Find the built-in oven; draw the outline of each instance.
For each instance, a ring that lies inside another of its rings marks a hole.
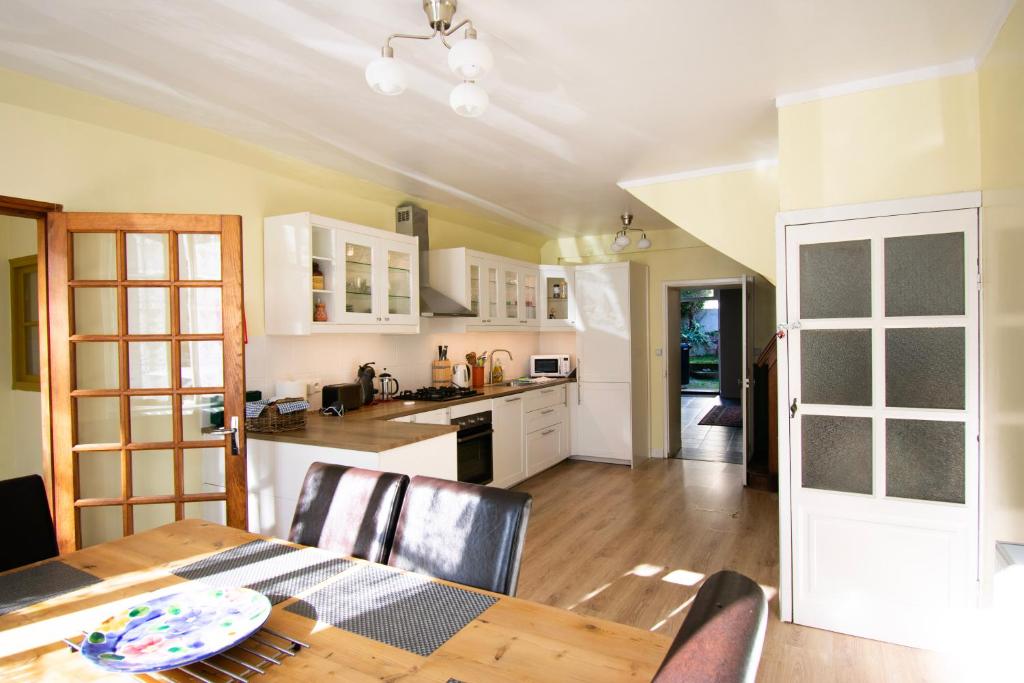
[[[493,479],[493,448],[492,439],[493,431],[491,411],[485,411],[451,419],[451,424],[458,426],[457,439],[457,481],[479,484],[489,484]]]

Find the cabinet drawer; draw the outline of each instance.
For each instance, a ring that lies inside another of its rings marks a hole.
[[[524,398],[524,411],[531,412],[540,409],[560,404],[564,405],[566,399],[565,384],[553,387],[549,387],[532,390],[526,392]]]
[[[548,427],[560,423],[568,423],[567,408],[563,405],[555,405],[532,411],[526,414],[526,426],[525,430],[528,434],[537,430]]]
[[[526,438],[527,475],[531,476],[552,466],[561,460],[560,447],[563,429],[563,425],[558,424],[529,433]]]

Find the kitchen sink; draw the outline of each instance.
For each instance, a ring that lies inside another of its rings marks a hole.
[[[538,383],[533,380],[527,379],[514,379],[507,381],[490,385],[491,386],[514,387],[525,386],[529,386]]]

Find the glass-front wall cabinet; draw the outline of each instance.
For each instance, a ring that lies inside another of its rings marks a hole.
[[[523,305],[525,314],[524,318],[527,323],[536,323],[538,319],[538,281],[539,277],[536,272],[525,272],[522,274],[523,290]]]
[[[520,292],[520,275],[518,271],[513,269],[505,269],[503,272],[503,295],[504,299],[503,318],[509,321],[519,321]]]
[[[415,247],[387,244],[384,248],[387,267],[386,304],[383,308],[384,322],[393,323],[400,322],[415,323],[414,298],[418,296],[418,283],[414,278],[414,270],[413,266],[416,256]]]
[[[337,312],[337,321],[364,322],[374,322],[376,318],[374,270],[376,270],[374,241],[357,235],[343,235],[341,253],[344,277],[343,308]]]
[[[573,271],[566,267],[542,266],[540,276],[541,282],[542,312],[541,327],[572,327],[575,323],[575,297]]]

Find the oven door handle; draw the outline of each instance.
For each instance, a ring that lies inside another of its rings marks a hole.
[[[475,432],[473,434],[465,436],[461,436],[457,439],[457,443],[462,444],[486,437],[490,437],[494,432],[493,428],[489,428],[485,431]]]

